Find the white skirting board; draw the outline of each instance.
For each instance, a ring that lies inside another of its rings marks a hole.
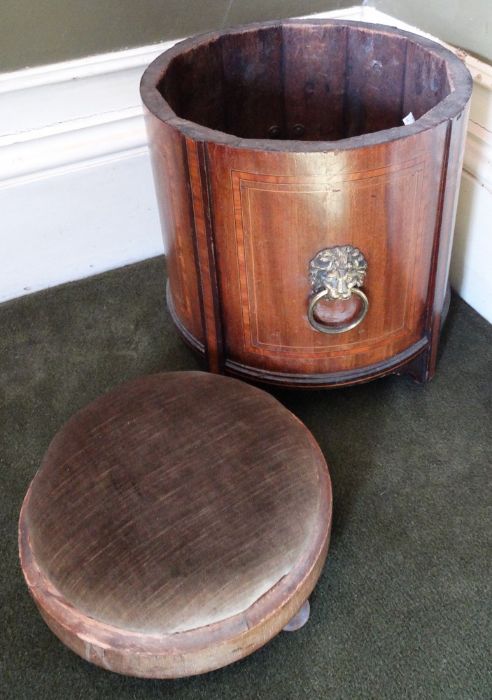
[[[0,302],[9,299],[157,255],[163,250],[138,88],[141,74],[150,61],[175,42],[159,44],[0,75]],[[451,282],[460,295],[480,313],[492,322],[492,277],[483,261],[491,259],[492,180],[492,67],[461,53],[474,76],[474,90],[451,269]],[[358,6],[314,16],[357,19],[399,26],[410,31],[422,32],[370,7]]]

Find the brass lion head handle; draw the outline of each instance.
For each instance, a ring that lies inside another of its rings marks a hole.
[[[331,334],[345,332],[359,325],[366,316],[369,303],[366,295],[358,288],[363,285],[367,269],[367,261],[359,249],[349,245],[328,247],[319,251],[309,263],[309,277],[313,291],[308,308],[308,318],[311,325],[318,331]],[[315,306],[323,299],[330,301],[349,299],[353,294],[359,296],[363,303],[361,311],[355,320],[340,326],[331,326],[321,323],[314,318]]]

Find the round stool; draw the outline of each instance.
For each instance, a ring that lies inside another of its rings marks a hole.
[[[19,521],[20,562],[31,594],[48,626],[67,646],[87,660],[112,671],[141,677],[172,678],[197,674],[224,666],[253,652],[290,624],[292,630],[301,625],[307,613],[305,604],[321,572],[328,549],[332,504],[330,477],[321,451],[306,427],[268,393],[234,379],[198,372],[177,372],[145,376],[125,384],[89,404],[72,417],[55,436],[25,498]]]

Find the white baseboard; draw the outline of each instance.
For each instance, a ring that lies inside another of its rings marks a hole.
[[[152,59],[176,42],[165,43],[0,75],[0,197],[2,254],[0,258],[0,301],[87,276],[161,253],[163,249],[148,155],[138,87],[141,74]],[[492,321],[492,277],[481,272],[481,260],[490,250],[489,224],[492,204],[492,67],[458,51],[471,70],[475,83],[452,265],[451,280],[458,292],[483,315]],[[419,31],[370,7],[357,6],[347,9],[318,14],[314,16],[358,19],[400,26],[411,31]]]
[[[21,185],[0,190],[0,206],[3,221],[1,294],[4,300],[77,279],[163,253],[163,247],[153,200],[153,184],[146,152],[136,153],[131,156],[109,158],[78,168],[68,168],[60,175],[22,181]],[[5,221],[9,228],[5,230]]]
[[[2,213],[0,295],[2,301],[68,281],[78,279],[162,253],[163,249],[138,88],[140,77],[146,65],[172,43],[162,44],[0,75],[0,209]]]

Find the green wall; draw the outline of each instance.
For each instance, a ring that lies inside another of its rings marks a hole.
[[[376,0],[370,3],[382,11],[387,13],[440,38],[448,43],[458,46],[483,59],[492,62],[492,0]]]
[[[362,4],[362,0],[0,0],[0,73],[25,67],[39,65],[187,36],[194,33],[241,23],[306,14]],[[492,0],[370,0],[369,4],[492,62]]]
[[[155,43],[167,39],[181,38],[191,34],[234,24],[307,14],[354,5],[352,0],[0,0],[0,73],[109,51]]]

